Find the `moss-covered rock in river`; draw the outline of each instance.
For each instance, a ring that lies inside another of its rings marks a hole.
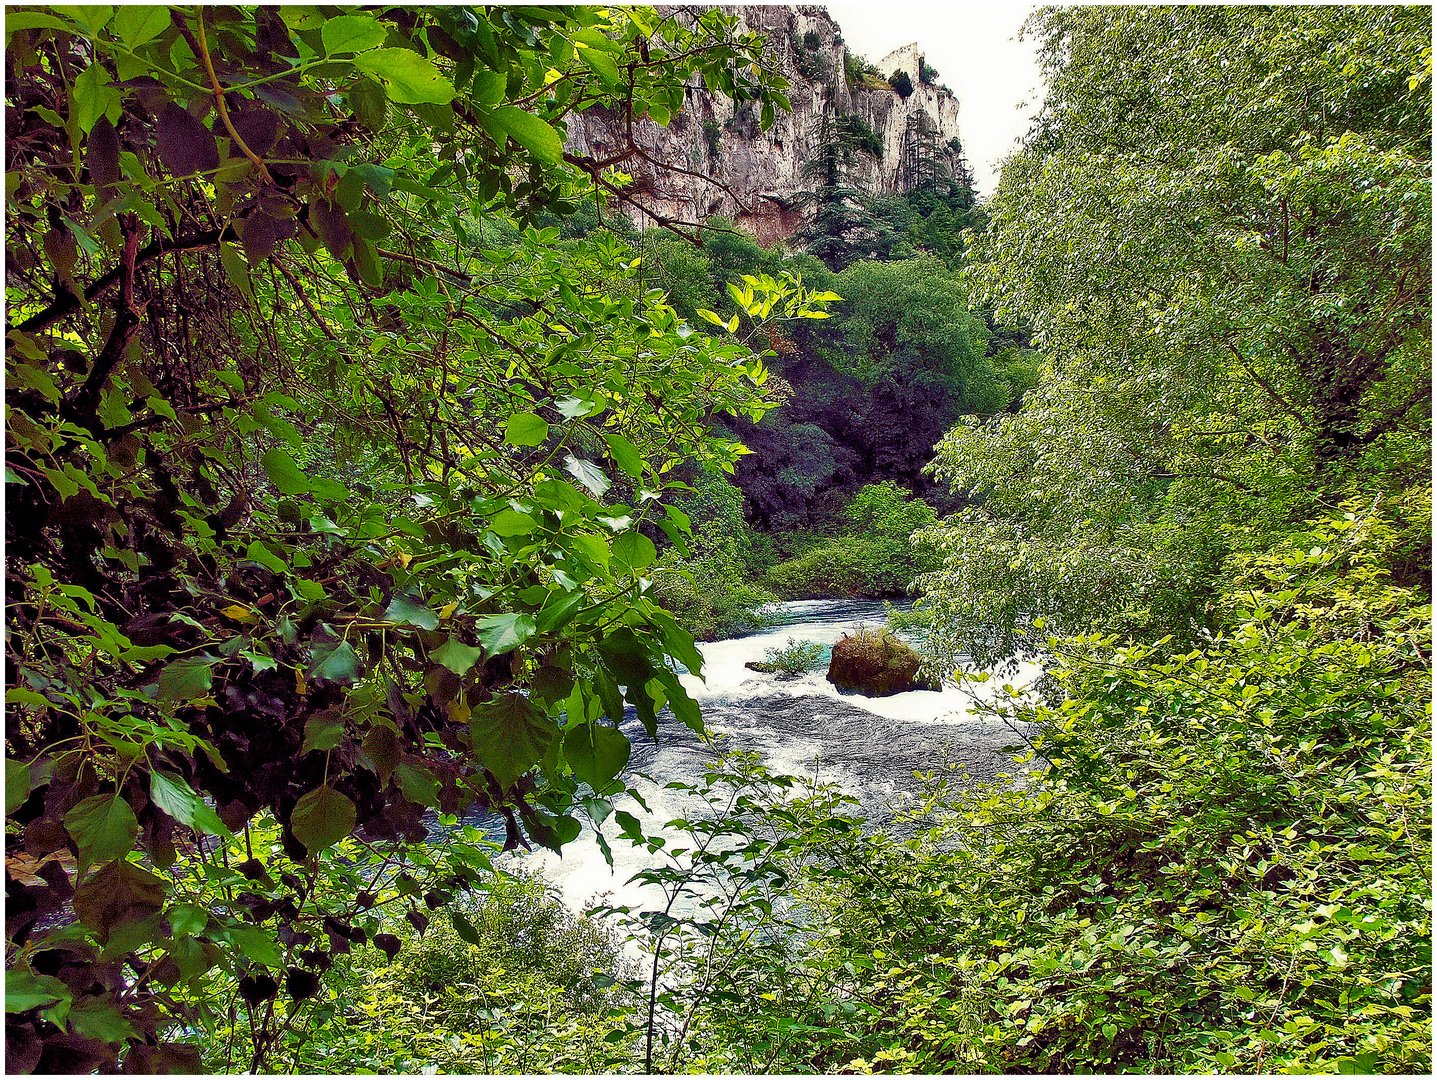
[[[862,628],[853,634],[844,636],[833,648],[827,679],[840,689],[853,690],[869,696],[886,696],[907,691],[938,689],[930,681],[918,677],[922,659],[913,649],[888,630]]]

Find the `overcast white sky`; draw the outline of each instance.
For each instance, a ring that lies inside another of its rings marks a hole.
[[[959,102],[960,133],[980,191],[986,197],[994,191],[1000,162],[1024,133],[1041,100],[1040,79],[1034,59],[1034,42],[1017,42],[1018,30],[1033,7],[1020,3],[920,2],[916,0],[850,0],[826,5],[841,29],[848,47],[875,63],[894,48],[918,41],[928,61],[939,72],[939,81],[951,88]]]

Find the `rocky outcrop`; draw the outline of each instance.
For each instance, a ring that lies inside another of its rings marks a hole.
[[[802,166],[813,154],[825,117],[859,116],[874,130],[882,149],[859,153],[854,178],[874,193],[899,192],[912,186],[919,158],[936,154],[951,166],[958,163],[958,103],[948,90],[921,81],[922,53],[917,43],[894,51],[875,64],[883,79],[866,78],[857,86],[847,82],[841,31],[823,7],[805,6],[733,6],[722,9],[740,18],[742,28],[762,34],[770,44],[765,57],[780,68],[788,81],[792,112],[780,112],[768,132],[760,132],[756,107],[709,93],[697,78],[688,87],[684,107],[665,128],[646,120],[635,124],[634,139],[652,158],[704,175],[697,176],[662,170],[635,156],[621,166],[634,178],[630,191],[647,207],[668,219],[699,222],[717,214],[731,218],[766,244],[789,237],[804,220],[795,198],[813,185],[802,177]],[[592,108],[569,119],[568,147],[572,152],[601,160],[628,146],[626,131],[614,116]],[[913,89],[905,99],[884,80],[895,71],[905,71]],[[643,220],[639,210],[624,209],[638,225]]]
[[[914,650],[887,630],[861,629],[854,634],[844,636],[833,647],[827,679],[840,689],[856,691],[868,696],[887,696],[908,691],[937,689],[926,680],[918,678],[922,659]]]

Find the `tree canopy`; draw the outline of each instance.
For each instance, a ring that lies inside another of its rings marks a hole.
[[[339,952],[379,931],[373,907],[408,909],[413,922],[473,881],[486,856],[470,843],[424,853],[426,812],[498,814],[510,844],[558,847],[607,813],[630,747],[617,725],[628,702],[653,734],[660,707],[702,724],[674,670],[702,666],[688,633],[644,595],[658,540],[685,547],[688,520],[665,500],[680,460],[728,470],[742,449],[712,425],[715,415],[766,411],[764,361],[747,342],[756,324],[803,314],[810,294],[791,278],[754,280],[741,314],[702,334],[636,279],[634,254],[609,234],[569,242],[534,221],[598,196],[624,198],[618,166],[564,151],[564,118],[595,106],[667,123],[691,79],[755,101],[765,123],[786,102],[754,39],[717,10],[663,18],[646,9],[79,8],[7,11],[7,869],[7,1055],[16,1070],[194,1069],[196,1049],[175,1036],[248,1016],[247,1063],[257,1069]]]
[[[949,564],[930,588],[952,638],[983,660],[1012,651],[1024,612],[1046,612],[1059,627],[1149,627],[1190,637],[1210,620],[1204,596],[1229,552],[1251,547],[1353,494],[1402,502],[1429,482],[1431,372],[1430,26],[1419,10],[1053,9],[1033,17],[1050,91],[1028,145],[1009,161],[964,275],[1001,320],[1028,326],[1046,366],[1020,413],[961,424],[940,445],[936,472],[976,505],[941,533]],[[1409,573],[1422,573],[1428,525],[1419,501],[1404,510]]]

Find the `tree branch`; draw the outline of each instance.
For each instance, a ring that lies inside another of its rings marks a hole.
[[[129,272],[132,278],[134,271],[165,254],[202,249],[215,246],[222,240],[239,240],[231,222],[222,228],[209,230],[180,237],[173,240],[156,239],[137,252]],[[32,335],[44,329],[81,309],[82,300],[75,293],[66,292],[59,296],[46,308],[16,325],[7,325],[7,334],[15,330]],[[83,302],[88,303],[122,280],[126,272],[126,264],[123,258],[121,263],[106,273],[84,290]]]

